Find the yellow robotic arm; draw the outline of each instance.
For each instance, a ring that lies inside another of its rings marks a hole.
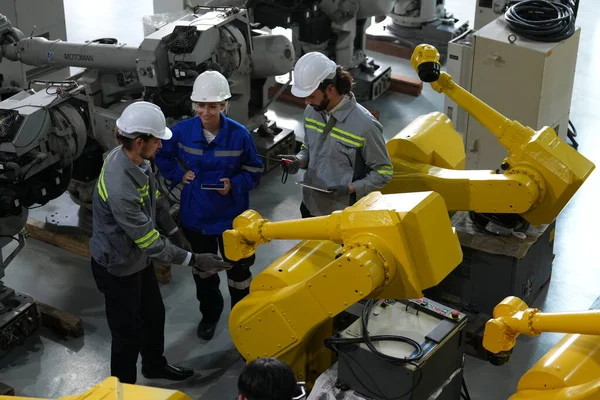
[[[416,48],[412,61],[422,80],[430,82],[437,91],[444,92],[497,135],[510,153],[503,164],[504,174],[497,174],[492,171],[464,171],[464,149],[461,137],[452,127],[450,120],[439,112],[419,118],[387,144],[394,166],[394,179],[384,190],[390,197],[374,193],[348,208],[328,216],[295,221],[269,222],[253,211],[245,212],[234,221],[233,229],[224,233],[225,255],[233,261],[250,256],[258,245],[277,239],[297,239],[302,241],[254,279],[248,296],[231,311],[229,325],[234,344],[247,360],[274,355],[290,364],[299,378],[310,382],[331,364],[331,355],[322,344],[322,339],[332,334],[331,321],[333,317],[363,298],[408,298],[420,296],[422,290],[436,285],[458,265],[462,257],[459,243],[450,225],[447,210],[471,210],[479,212],[519,214],[534,225],[552,222],[592,171],[594,165],[559,139],[549,127],[536,132],[506,118],[455,84],[449,75],[440,72],[439,55],[435,48],[426,45]]]
[[[434,191],[442,195],[450,211],[466,210],[484,213],[502,213],[519,214],[532,225],[548,224],[553,221],[594,169],[594,164],[561,140],[551,128],[547,127],[537,131],[507,118],[456,84],[450,75],[440,71],[439,53],[432,45],[420,45],[415,49],[411,61],[413,66],[423,81],[430,82],[434,90],[447,95],[497,137],[508,153],[501,166],[502,172],[464,170],[465,154],[462,138],[452,127],[450,119],[444,114],[437,112],[419,117],[386,144],[394,166],[393,180],[382,192],[393,193],[420,191]]]
[[[190,397],[179,391],[151,387],[120,383],[118,379],[114,377],[110,377],[83,394],[63,397],[57,400],[120,400],[124,399],[151,400],[192,400]],[[31,398],[7,396],[0,396],[0,400],[36,400]]]
[[[229,327],[234,344],[247,361],[266,356],[274,356],[283,360],[293,368],[298,378],[310,383],[332,364],[332,353],[323,347],[323,339],[332,335],[332,318],[363,298],[414,298],[422,296],[422,290],[436,285],[458,265],[462,257],[462,252],[442,197],[432,192],[389,195],[374,192],[342,211],[337,211],[328,216],[281,222],[270,222],[253,211],[248,211],[234,220],[233,229],[223,233],[226,258],[237,260],[253,254],[257,246],[275,239],[295,239],[304,240],[254,279],[248,296],[234,307],[230,314]]]
[[[544,332],[568,333],[565,337],[547,353],[520,379],[517,393],[510,400],[562,399],[579,400],[600,400],[600,311],[592,311],[557,313],[544,313],[537,309],[531,308],[517,297],[508,297],[495,307],[493,318],[486,323],[483,345],[491,354],[490,361],[496,364],[503,364],[507,362],[519,335],[537,336]]]

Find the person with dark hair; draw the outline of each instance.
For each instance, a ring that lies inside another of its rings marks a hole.
[[[283,362],[275,358],[266,357],[257,359],[247,364],[238,378],[238,400],[290,400],[299,398],[299,390],[297,381],[291,368]]]
[[[197,116],[179,122],[172,128],[173,136],[156,155],[156,163],[161,173],[175,185],[183,183],[180,205],[180,220],[184,233],[196,252],[220,253],[226,261],[222,232],[232,228],[233,219],[249,208],[250,191],[255,188],[260,179],[263,167],[252,137],[246,127],[226,116],[225,112],[231,93],[228,81],[220,72],[208,70],[196,77],[190,98]],[[220,288],[219,274],[210,275],[193,272],[196,288],[196,294],[202,316],[197,329],[197,336],[204,340],[212,339],[224,307],[224,300]],[[254,255],[232,263],[233,267],[227,271],[227,280],[232,308],[249,293],[252,276],[250,269],[255,259]]]
[[[303,218],[315,216],[329,215],[334,211],[346,208],[371,192],[382,188],[392,179],[393,167],[385,143],[382,125],[371,113],[358,103],[352,91],[353,79],[350,73],[319,52],[310,52],[300,58],[294,68],[294,82],[291,93],[305,100],[304,123],[305,133],[304,142],[299,153],[295,155],[278,155],[282,159],[287,160],[284,166],[290,174],[296,174],[301,168],[306,170],[303,183],[314,188],[303,187],[303,199],[300,210]]]
[[[135,384],[137,377],[137,361],[140,353],[142,357],[142,375],[149,379],[183,380],[192,376],[193,370],[168,364],[163,354],[164,348],[165,309],[152,260],[188,266],[206,273],[215,273],[232,267],[214,254],[193,254],[190,246],[169,213],[169,205],[165,197],[158,192],[154,174],[149,162],[161,146],[161,140],[171,138],[171,131],[167,128],[164,115],[157,105],[141,101],[129,105],[116,122],[118,134],[117,138],[121,144],[111,151],[106,158],[93,194],[92,235],[89,245],[91,256],[91,268],[98,290],[104,294],[106,318],[112,335],[110,368],[111,374],[123,383]]]

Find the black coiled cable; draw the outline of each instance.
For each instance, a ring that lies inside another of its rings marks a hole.
[[[525,38],[536,41],[545,42],[558,42],[566,39],[573,35],[575,31],[576,12],[578,7],[578,1],[565,0],[561,3],[541,0],[524,0],[511,5],[505,13],[505,19],[512,30]]]
[[[418,362],[425,354],[421,345],[413,339],[407,337],[394,335],[380,335],[370,336],[368,329],[368,323],[372,308],[379,302],[375,299],[371,299],[366,302],[362,312],[361,337],[353,338],[343,338],[338,336],[325,339],[324,342],[325,347],[339,354],[339,348],[345,346],[352,346],[364,343],[374,355],[396,365],[411,364],[417,372],[418,377],[410,389],[401,395],[395,396],[385,395],[382,390],[370,376],[370,372],[366,369],[352,356],[352,352],[347,352],[348,360],[352,362],[355,366],[359,367],[370,381],[371,385],[367,385],[359,380],[359,376],[349,362],[348,367],[350,372],[364,390],[371,393],[364,393],[372,397],[377,397],[387,400],[398,400],[402,399],[414,391],[420,383],[422,379],[422,372]],[[383,353],[376,348],[372,342],[393,341],[402,342],[411,345],[415,350],[412,354],[404,358],[396,357]]]

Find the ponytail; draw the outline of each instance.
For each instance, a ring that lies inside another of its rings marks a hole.
[[[336,75],[331,79],[327,79],[320,84],[319,89],[324,92],[329,85],[333,85],[336,89],[341,95],[349,95],[355,83],[352,75],[341,66],[337,66]]]

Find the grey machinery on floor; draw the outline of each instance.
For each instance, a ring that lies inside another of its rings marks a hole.
[[[146,37],[139,46],[125,46],[106,39],[84,43],[74,43],[37,37],[27,37],[0,14],[0,45],[2,58],[35,66],[45,65],[83,67],[83,71],[61,82],[33,82],[32,89],[24,90],[0,103],[0,249],[3,255],[0,264],[0,279],[10,261],[25,245],[22,230],[27,220],[29,208],[36,204],[42,205],[68,191],[76,202],[83,205],[89,203],[103,160],[102,154],[116,146],[113,130],[121,111],[131,102],[142,99],[158,104],[169,118],[176,120],[189,117],[193,110],[189,99],[195,77],[207,69],[218,69],[229,79],[232,96],[227,114],[253,132],[260,153],[270,155],[288,153],[296,147],[293,131],[278,127],[264,115],[273,99],[268,99],[268,88],[273,85],[275,77],[292,71],[295,59],[294,48],[286,37],[257,31],[252,28],[244,10],[232,8],[183,17]],[[37,325],[37,311],[28,316],[27,310],[35,308],[35,303],[5,287],[0,281],[0,355],[34,331]]]
[[[278,27],[291,29],[291,35],[297,59],[308,52],[317,51],[321,52],[350,72],[354,77],[356,84],[353,91],[359,101],[368,101],[376,99],[391,86],[391,67],[366,55],[366,32],[370,25],[372,17],[389,13],[396,0],[249,0],[246,4],[252,21],[258,24],[272,29]],[[221,0],[226,4],[231,1]]]
[[[297,58],[308,52],[318,51],[323,53],[351,72],[356,81],[355,94],[360,101],[374,100],[390,87],[391,68],[380,60],[376,60],[366,55],[367,39],[372,39],[396,42],[403,46],[414,47],[422,43],[430,43],[445,53],[448,42],[468,29],[468,22],[459,21],[445,9],[445,0],[248,0],[244,5],[248,10],[253,22],[271,28],[279,27],[291,29],[291,35]],[[236,0],[211,0],[209,6],[195,5],[195,10],[209,7],[241,4]],[[372,18],[382,16],[388,16],[383,22],[372,24]],[[192,0],[191,3],[196,4],[201,0]]]
[[[406,47],[413,48],[423,43],[433,44],[441,53],[447,53],[448,42],[460,35],[468,29],[468,22],[459,20],[445,8],[445,0],[396,0],[392,9],[384,20],[370,27],[367,31],[368,38],[396,43]]]

